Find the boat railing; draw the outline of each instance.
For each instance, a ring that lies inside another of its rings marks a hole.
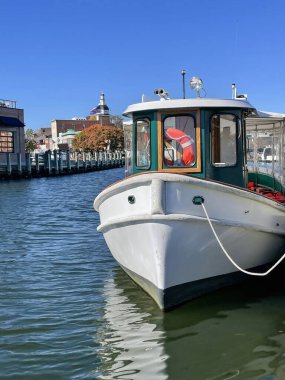
[[[246,138],[247,146],[247,165],[249,173],[253,173],[257,175],[264,175],[272,178],[275,187],[275,180],[279,182],[278,188],[285,190],[285,125],[284,118],[280,118],[279,120],[271,121],[270,118],[265,118],[264,120],[260,119],[257,120],[255,125],[251,125],[255,122],[252,118],[250,125],[246,125],[247,140]]]

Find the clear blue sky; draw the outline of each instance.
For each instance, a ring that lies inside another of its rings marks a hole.
[[[160,87],[167,89],[171,97],[182,97],[181,69],[187,69],[186,97],[193,97],[188,85],[191,76],[201,76],[208,97],[231,97],[231,83],[236,82],[239,93],[247,93],[252,104],[260,110],[285,113],[285,27],[284,23],[285,1],[277,0],[101,0],[0,0],[0,29],[1,40],[0,70],[0,98],[16,100],[19,108],[24,108],[26,126],[33,129],[49,126],[51,119],[88,115],[90,110],[98,104],[100,93],[103,89],[112,114],[121,114],[128,105],[140,101],[142,94],[152,95],[155,88]]]

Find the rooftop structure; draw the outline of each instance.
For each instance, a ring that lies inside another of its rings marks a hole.
[[[9,108],[16,108],[16,101],[10,100],[0,99],[0,107]]]
[[[103,92],[101,92],[99,104],[98,103],[97,107],[93,108],[90,112],[91,115],[98,115],[96,114],[105,115],[109,115],[109,108],[106,104],[105,100],[105,96]]]

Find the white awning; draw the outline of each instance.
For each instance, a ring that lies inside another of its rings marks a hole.
[[[256,116],[247,117],[246,120],[246,126],[247,130],[254,130],[258,128],[258,130],[267,129],[265,130],[271,129],[285,125],[285,114],[272,113],[270,112],[257,111],[257,112]]]

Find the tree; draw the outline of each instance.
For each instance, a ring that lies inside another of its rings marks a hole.
[[[98,125],[92,125],[76,135],[73,141],[73,148],[78,151],[84,150],[85,151],[97,151],[109,149],[109,150],[113,151],[117,149],[123,149],[124,141],[123,131],[122,128],[108,125],[104,126]]]
[[[37,147],[37,144],[34,138],[34,133],[32,129],[27,129],[25,132],[25,150],[26,152],[30,152],[34,151]]]
[[[121,116],[117,115],[111,115],[110,117],[111,123],[115,125],[117,127],[121,127],[122,129],[123,125],[123,120],[124,120]]]

